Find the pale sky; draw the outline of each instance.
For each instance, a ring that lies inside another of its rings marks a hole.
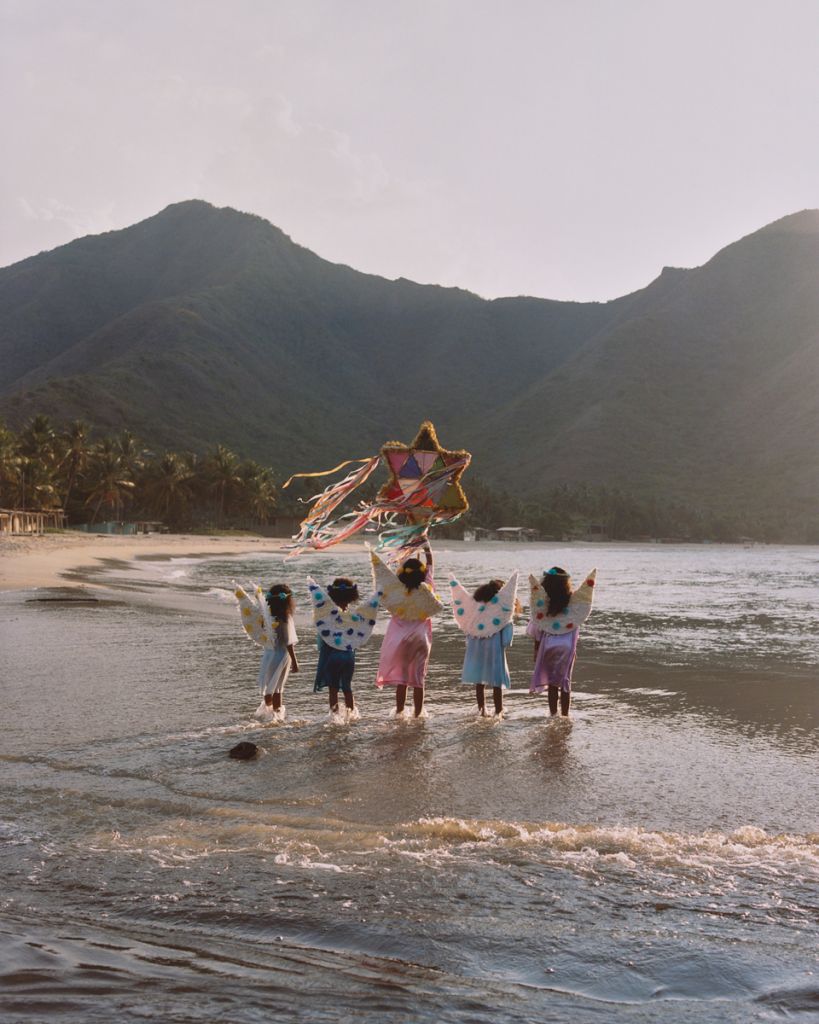
[[[666,265],[699,266],[723,246],[790,212],[819,205],[819,0],[0,0],[0,89],[4,142],[0,173],[0,266],[81,236],[130,225],[181,199],[196,198],[259,214],[320,255],[370,273],[463,287],[488,297],[528,294],[557,299],[604,300],[645,286]]]

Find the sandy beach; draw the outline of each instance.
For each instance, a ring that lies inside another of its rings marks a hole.
[[[93,566],[103,561],[112,559],[128,561],[138,557],[186,557],[271,552],[281,551],[287,540],[249,535],[228,537],[184,534],[152,534],[137,536],[90,535],[82,532],[67,531],[63,533],[0,538],[0,591],[59,586],[64,582],[63,574],[80,566]]]

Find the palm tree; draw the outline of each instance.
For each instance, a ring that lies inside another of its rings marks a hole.
[[[238,457],[223,445],[217,445],[206,457],[204,468],[210,491],[218,497],[217,526],[221,526],[224,520],[225,507],[228,500],[241,484],[241,479],[238,473]]]
[[[0,505],[4,504],[13,505],[17,504],[17,496],[20,482],[21,456],[19,450],[19,444],[17,436],[0,421]]]
[[[147,509],[164,521],[177,522],[184,517],[188,509],[193,493],[194,469],[184,457],[172,452],[166,452],[158,461],[148,467],[143,483],[143,499]]]
[[[90,490],[86,500],[86,505],[95,504],[91,523],[95,522],[100,509],[103,504],[113,510],[118,521],[121,517],[123,501],[130,497],[135,486],[133,481],[128,479],[120,457],[115,452],[110,450],[110,445],[104,444],[96,454],[92,464],[90,476]]]
[[[54,504],[54,483],[53,476],[56,470],[57,452],[57,439],[49,418],[42,414],[37,414],[23,429],[19,437],[19,453],[22,458],[19,465],[20,476],[19,503],[23,508],[29,506],[38,507],[43,499],[47,498],[50,504]]]
[[[20,456],[19,460],[20,468],[20,506],[24,508],[28,507],[36,509],[55,508],[59,507],[60,499],[54,471],[49,464],[38,459]]]
[[[40,459],[44,463],[54,456],[56,437],[49,418],[42,414],[38,414],[26,425],[20,435],[20,446],[23,454],[30,458]]]
[[[124,470],[130,475],[131,479],[135,479],[139,471],[144,467],[148,453],[130,431],[124,429],[113,441],[114,450],[119,454]]]
[[[276,505],[276,490],[272,470],[262,466],[250,459],[241,464],[239,472],[242,486],[242,505],[254,520],[263,525],[269,522],[272,512]]]
[[[77,478],[82,476],[88,466],[92,451],[89,441],[90,429],[88,424],[81,420],[76,420],[70,424],[68,428],[61,436],[64,453],[59,465],[67,469],[67,479],[63,501],[63,507],[67,509],[72,490]]]

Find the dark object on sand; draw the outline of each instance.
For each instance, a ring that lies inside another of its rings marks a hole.
[[[258,748],[256,744],[246,741],[242,741],[229,750],[229,757],[233,759],[248,760],[255,758],[258,753]]]

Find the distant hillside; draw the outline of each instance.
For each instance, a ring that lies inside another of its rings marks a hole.
[[[326,467],[342,457],[369,455],[388,437],[410,438],[423,417],[434,419],[444,444],[472,449],[476,473],[534,497],[560,483],[603,483],[721,511],[737,509],[769,515],[776,508],[796,524],[817,514],[819,482],[819,210],[791,215],[729,246],[700,269],[666,271],[645,289],[612,302],[579,304],[522,297],[487,301],[465,291],[383,279],[324,261],[260,218],[194,201],[174,205],[132,228],[85,238],[0,271],[0,413],[14,428],[38,411],[58,420],[81,417],[108,429],[127,425],[152,445],[201,451],[218,440],[283,472]]]

